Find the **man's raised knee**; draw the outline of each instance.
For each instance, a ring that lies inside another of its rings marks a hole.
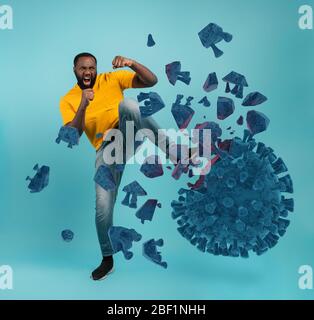
[[[131,98],[124,98],[119,104],[119,113],[137,112],[139,112],[139,105],[137,101]]]

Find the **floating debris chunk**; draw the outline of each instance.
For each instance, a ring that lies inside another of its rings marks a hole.
[[[217,89],[218,85],[218,81],[217,76],[215,72],[209,74],[203,86],[204,91],[209,92],[213,91],[213,90]]]
[[[113,176],[109,167],[105,165],[100,165],[98,168],[94,177],[94,181],[104,189],[108,191],[114,190],[116,188],[116,184],[114,180]]]
[[[177,164],[176,164],[174,169],[172,173],[172,177],[177,180],[181,177],[181,175],[188,172],[189,168],[189,163],[182,163],[182,162],[180,159]]]
[[[206,121],[195,126],[193,131],[192,132],[192,143],[197,145],[198,147],[198,155],[202,157],[205,155],[209,155],[211,154],[212,144],[213,141],[217,141],[214,139],[217,139],[217,133],[219,136],[223,133],[222,132],[219,126],[214,122],[210,122]],[[203,131],[206,130],[208,131]],[[207,141],[206,139],[207,136]],[[204,140],[205,137],[205,142]]]
[[[164,243],[163,239],[160,239],[156,241],[153,239],[150,240],[143,243],[143,256],[149,260],[157,264],[166,269],[167,267],[167,263],[162,261],[162,257],[160,252],[158,251],[157,250],[157,246],[160,247],[164,245]]]
[[[163,108],[165,107],[165,105],[162,99],[156,92],[153,92],[145,93],[142,92],[137,96],[138,102],[142,102],[144,99],[144,106],[140,106],[141,117],[145,118],[154,114],[159,111]]]
[[[134,241],[137,242],[141,240],[142,238],[141,234],[137,233],[134,229],[128,229],[124,227],[118,226],[113,226],[109,228],[108,234],[114,254],[115,253],[122,251],[123,255],[124,255],[125,259],[129,260],[133,257],[133,253],[128,249],[131,249]]]
[[[196,125],[194,129],[198,129],[200,132],[200,133],[205,129],[210,129],[211,131],[211,140],[215,143],[222,134],[222,130],[219,125],[215,122],[211,121],[206,121],[202,123]],[[203,144],[203,138],[202,140],[203,134],[200,134],[200,139],[198,142],[198,143]],[[196,140],[192,139],[193,142]],[[193,137],[194,139],[194,136]]]
[[[58,144],[62,141],[65,141],[63,142],[68,143],[68,148],[72,148],[74,146],[79,144],[79,140],[80,136],[78,131],[77,128],[68,126],[62,126],[59,131],[58,136],[56,139],[56,143]]]
[[[171,112],[180,130],[181,129],[185,129],[189,124],[195,112],[192,108],[188,107],[191,105],[191,101],[194,97],[188,97],[185,105],[181,104],[181,100],[182,100],[184,96],[180,94],[178,94],[175,102],[172,106]]]
[[[152,34],[149,34],[148,37],[147,42],[147,46],[150,47],[154,46],[155,44],[155,42],[152,36]]]
[[[64,229],[61,233],[61,235],[64,241],[67,242],[71,242],[73,240],[74,236],[74,234],[71,230],[67,229],[65,231]]]
[[[254,110],[249,110],[251,111],[248,111],[246,119],[248,129],[249,129],[252,135],[263,132],[264,131],[267,129],[270,122],[269,118],[264,114],[260,112],[258,112]]]
[[[235,85],[233,89],[231,90],[231,94],[235,95],[238,98],[243,98],[243,91],[244,87],[248,87],[248,84],[246,80],[245,76],[236,72],[232,71],[222,79],[223,81],[227,83],[226,86],[225,92],[228,93],[230,92],[230,83]]]
[[[155,210],[158,205],[159,209],[161,206],[161,204],[157,202],[159,201],[155,199],[150,199],[146,201],[142,206],[136,213],[136,217],[140,219],[142,224],[144,224],[145,220],[150,221],[152,221],[155,211]]]
[[[206,96],[205,96],[197,103],[202,104],[204,105],[202,106],[209,107],[211,106],[209,105],[211,105],[209,100],[208,100]]]
[[[235,108],[233,100],[229,98],[223,97],[218,97],[217,106],[217,117],[219,120],[223,120],[230,116],[234,112]]]
[[[231,34],[224,32],[222,28],[216,24],[214,23],[210,23],[198,33],[198,35],[202,44],[205,48],[207,48],[211,47],[213,51],[216,58],[217,58],[223,55],[223,51],[217,48],[216,44],[222,41],[223,40],[227,42],[230,42],[233,38]]]
[[[104,137],[102,136],[105,134],[101,133],[97,133],[96,135],[96,139],[100,139]]]
[[[123,172],[125,168],[125,164],[116,164],[115,166],[115,170],[119,172]]]
[[[244,121],[244,120],[243,116],[240,116],[237,121],[238,126],[239,125],[243,125]]]
[[[50,170],[49,166],[47,166],[43,165],[43,166],[39,168],[38,164],[36,164],[33,169],[34,170],[37,172],[33,178],[29,178],[31,177],[27,176],[26,180],[30,180],[28,187],[29,188],[31,193],[34,193],[42,191],[44,188],[48,186],[49,182],[49,176]]]
[[[242,106],[254,106],[259,105],[267,101],[267,97],[262,94],[258,92],[250,92],[245,98],[242,103]]]
[[[152,155],[148,157],[147,157],[144,162],[141,166],[140,170],[145,176],[149,178],[153,178],[161,176],[164,174],[163,169],[161,163],[161,159],[156,155]]]
[[[133,181],[133,182],[127,185],[123,188],[123,191],[126,192],[126,196],[125,197],[121,203],[124,205],[128,206],[131,208],[137,208],[137,197],[147,195],[146,191],[143,189],[137,181]],[[131,200],[130,198],[131,195]]]
[[[179,61],[175,61],[166,65],[166,74],[170,83],[174,86],[177,80],[189,85],[191,80],[190,73],[191,72],[185,71],[181,71],[181,64]]]

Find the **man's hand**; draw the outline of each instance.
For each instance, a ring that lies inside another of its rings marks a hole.
[[[89,104],[94,98],[94,93],[93,89],[89,89],[91,88],[87,89],[86,89],[82,91],[82,96],[81,105],[86,108]]]
[[[158,81],[158,80],[155,74],[154,74],[147,68],[136,61],[131,59],[120,56],[117,56],[113,59],[112,64],[114,69],[124,67],[130,67],[136,74],[132,82],[132,88],[142,88],[151,87],[155,85]]]
[[[117,56],[113,59],[112,63],[113,69],[125,67],[132,67],[134,60],[129,59],[121,56]]]
[[[85,129],[85,116],[86,110],[89,104],[94,98],[94,93],[93,89],[89,88],[82,91],[82,96],[80,104],[73,120],[66,125],[73,127],[74,127],[78,129],[80,135],[82,135],[82,134]]]

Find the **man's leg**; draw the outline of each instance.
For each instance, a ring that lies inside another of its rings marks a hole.
[[[95,280],[99,280],[105,277],[113,268],[113,260],[112,258],[113,252],[109,238],[108,232],[113,223],[113,212],[119,186],[121,181],[122,173],[115,170],[115,164],[108,166],[110,169],[116,184],[116,188],[112,191],[108,191],[104,189],[96,183],[96,215],[95,219],[98,238],[103,258],[102,262],[99,267],[94,270],[91,277]],[[103,158],[103,153],[105,149],[103,147],[96,153],[96,172],[100,165],[105,164]]]
[[[137,131],[141,129],[149,129],[153,134],[154,144],[159,145],[168,157],[169,138],[160,130],[158,134],[160,127],[155,120],[151,117],[142,118],[139,107],[139,103],[135,100],[130,98],[126,98],[120,102],[119,107],[119,130],[123,133],[124,141],[123,152],[126,158],[126,162],[134,154],[126,154],[126,145],[130,144],[130,143],[134,144],[134,141],[129,140],[132,138],[127,135],[126,128],[126,121],[133,121],[135,126],[134,131],[134,137]]]
[[[115,164],[108,165],[104,161],[104,152],[106,152],[106,146],[111,142],[107,142],[97,153],[96,160],[96,171],[100,165],[104,164],[109,167],[116,183],[116,188],[112,191],[106,191],[96,183],[96,224],[98,237],[103,257],[103,261],[99,267],[95,269],[92,275],[93,279],[98,280],[104,278],[111,270],[113,266],[113,261],[112,256],[113,252],[108,235],[108,231],[113,224],[113,212],[116,199],[123,172],[115,170]],[[134,154],[126,154],[126,150],[125,147],[127,143],[134,143],[126,133],[126,121],[133,121],[135,126],[134,131],[134,135],[140,129],[149,129],[154,133],[156,145],[158,141],[158,132],[159,126],[151,117],[143,118],[141,116],[138,103],[132,99],[124,99],[119,105],[119,128],[122,133],[123,141],[120,141],[119,148],[115,151],[123,153],[123,158],[125,162]],[[159,134],[159,141],[163,140],[161,144],[168,146],[167,136]]]
[[[191,161],[197,163],[197,158],[199,154],[199,146],[193,147],[189,147],[185,150],[181,149],[180,155],[178,155],[176,143],[169,138],[163,131],[157,123],[151,116],[144,118],[141,115],[139,107],[139,103],[135,100],[130,98],[128,98],[121,101],[119,105],[119,128],[123,135],[124,147],[123,152],[126,153],[126,145],[134,144],[134,141],[129,140],[133,137],[128,136],[126,130],[126,121],[133,121],[135,126],[134,131],[134,137],[137,131],[141,129],[149,129],[153,134],[153,143],[161,149],[166,155],[166,159],[170,159],[173,164],[177,164],[180,160],[184,165],[188,165]],[[135,154],[126,154],[126,161],[134,155]],[[152,140],[150,136],[147,137]]]

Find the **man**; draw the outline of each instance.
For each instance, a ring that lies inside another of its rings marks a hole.
[[[105,143],[99,133],[106,133],[109,129],[118,128],[124,133],[126,121],[133,121],[137,130],[145,128],[150,129],[158,138],[158,124],[150,117],[141,119],[138,103],[131,99],[123,100],[123,90],[130,88],[145,88],[154,86],[158,81],[156,75],[147,68],[134,60],[120,56],[116,56],[112,62],[113,69],[128,67],[133,71],[125,70],[121,70],[97,75],[97,59],[91,53],[81,53],[76,56],[74,60],[74,72],[78,83],[61,99],[60,108],[64,125],[74,127],[78,129],[81,136],[84,131],[88,138],[96,150],[96,170],[100,165],[104,164]],[[115,169],[115,164],[109,166],[116,184],[116,189],[112,191],[107,191],[96,183],[96,227],[103,258],[101,264],[92,273],[91,277],[95,280],[100,280],[107,276],[113,269],[113,252],[108,235],[108,231],[112,224],[114,206],[119,186],[121,180],[122,172]]]

